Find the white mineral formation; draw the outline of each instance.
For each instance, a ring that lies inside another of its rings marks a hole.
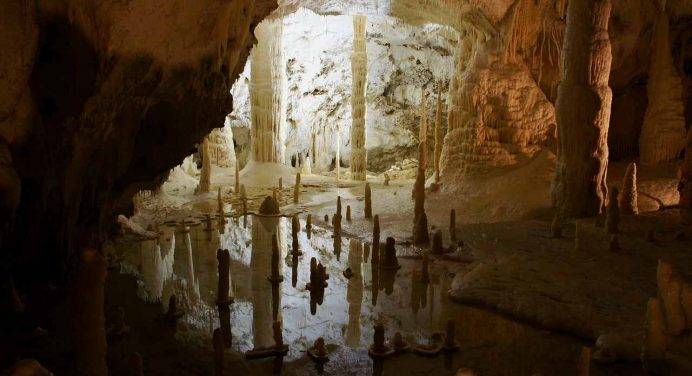
[[[199,183],[195,191],[196,194],[206,193],[210,192],[211,182],[211,157],[210,153],[209,144],[207,138],[205,137],[201,145],[199,152],[202,159],[202,170],[201,168]]]
[[[568,2],[567,21],[562,58],[562,81],[559,86],[556,104],[556,111],[558,130],[558,159],[555,183],[553,189],[553,201],[562,218],[592,216],[602,213],[607,192],[606,179],[608,155],[607,135],[611,112],[612,92],[609,86],[609,80],[612,58],[608,29],[612,2],[608,0],[581,0]]]
[[[353,18],[353,50],[351,58],[352,80],[352,94],[351,98],[352,118],[351,135],[350,139],[351,145],[351,180],[366,180],[366,173],[367,158],[365,145],[366,141],[365,125],[366,123],[366,115],[365,96],[367,88],[368,64],[366,45],[366,35],[367,17],[363,15],[355,15]]]
[[[639,140],[640,154],[640,162],[645,165],[652,165],[677,159],[685,145],[686,130],[684,113],[683,92],[682,82],[674,66],[671,51],[669,21],[664,4],[659,10],[655,22],[653,31],[651,61],[649,68],[649,77],[647,85],[648,103]]]
[[[286,92],[285,63],[282,48],[283,19],[276,20],[265,20],[256,27],[255,32],[258,42],[252,51],[251,64],[251,83],[250,87],[252,136],[252,160],[262,162],[284,163],[284,137],[283,130],[286,119]]]
[[[233,137],[233,132],[231,127],[227,125],[223,127],[215,129],[208,135],[206,139],[208,143],[209,151],[211,158],[211,163],[220,167],[232,167],[236,164],[236,160]]]

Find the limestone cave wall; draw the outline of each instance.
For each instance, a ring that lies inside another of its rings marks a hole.
[[[11,271],[20,282],[39,279],[64,279],[77,253],[88,247],[97,247],[115,223],[116,213],[130,212],[133,193],[143,189],[152,189],[169,170],[194,151],[194,144],[220,124],[233,105],[228,93],[232,83],[242,70],[253,41],[253,28],[277,6],[275,1],[242,0],[233,2],[142,0],[119,2],[96,0],[73,0],[38,2],[23,0],[8,0],[0,3],[0,132],[2,142],[2,258],[3,272]]]

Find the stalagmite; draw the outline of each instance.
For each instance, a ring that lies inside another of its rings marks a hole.
[[[622,192],[619,198],[620,202],[619,203],[620,212],[624,214],[639,214],[638,205],[637,176],[637,164],[633,162],[628,165],[622,184]]]
[[[434,131],[434,175],[435,183],[439,185],[440,179],[440,162],[442,146],[442,131],[441,127],[442,119],[442,115],[443,109],[441,95],[442,97],[442,83],[438,83],[438,87],[436,109],[436,117]]]
[[[659,260],[657,272],[658,295],[661,300],[665,319],[665,323],[668,334],[675,336],[681,335],[686,326],[685,315],[682,304],[682,292],[683,284],[679,275],[673,269],[669,263]]]
[[[577,376],[589,376],[590,374],[591,351],[590,347],[582,346],[577,366]]]
[[[551,237],[554,238],[562,238],[562,225],[561,220],[558,214],[555,214],[552,221],[550,230],[551,232]]]
[[[427,151],[427,135],[428,137],[427,128],[427,96],[423,87],[421,97],[421,116],[419,132],[419,169],[423,169],[423,175],[427,169],[428,165]]]
[[[443,254],[444,252],[443,240],[442,231],[438,230],[434,232],[432,244],[432,253],[438,255]]]
[[[294,204],[298,204],[300,201],[301,180],[301,174],[297,172],[296,176],[295,185],[294,183],[293,202]]]
[[[647,88],[648,103],[639,139],[640,161],[643,165],[653,165],[677,159],[685,146],[686,128],[682,81],[675,68],[671,51],[671,43],[669,19],[665,7],[666,1],[658,2],[659,7],[653,29],[651,58]]]
[[[562,80],[559,86],[556,107],[558,131],[558,158],[555,181],[552,192],[554,204],[562,218],[594,216],[602,212],[607,189],[606,182],[608,155],[607,136],[611,110],[612,92],[608,85],[612,58],[608,29],[611,7],[611,0],[578,0],[568,2],[567,19],[562,57]]]
[[[341,128],[340,125],[337,125],[336,143],[335,156],[335,170],[336,174],[335,175],[337,183],[340,179],[341,155],[340,157],[341,132]]]
[[[200,154],[202,158],[202,168],[200,172],[200,178],[199,183],[195,191],[196,194],[206,193],[210,192],[211,184],[211,159],[209,147],[207,138],[205,137],[202,143],[201,147]]]
[[[402,267],[399,265],[396,253],[396,248],[395,239],[392,237],[387,237],[385,246],[384,255],[384,259],[381,266],[382,269],[398,269]]]
[[[389,174],[385,172],[384,175],[384,186],[389,186],[390,184],[390,178]]]
[[[429,244],[430,238],[428,228],[427,214],[424,212],[419,215],[413,230],[413,245],[424,245]]]
[[[291,235],[292,233],[292,253],[293,255],[297,255],[301,254],[300,249],[298,237],[298,233],[300,230],[300,224],[299,219],[297,215],[294,215],[292,218]]]
[[[617,187],[613,187],[610,192],[607,206],[606,215],[606,230],[608,234],[617,234],[619,231],[620,214],[619,203],[619,191]]]
[[[377,322],[374,326],[373,344],[369,347],[369,356],[376,358],[383,358],[393,354],[394,351],[391,349],[385,341],[385,329],[383,323]]]
[[[660,300],[657,298],[650,298],[647,304],[644,341],[642,351],[642,360],[645,364],[658,362],[664,359],[668,344],[668,342],[665,330],[664,316]]]
[[[250,82],[252,160],[258,162],[284,163],[284,134],[283,130],[286,118],[286,80],[285,73],[286,69],[282,45],[283,25],[283,18],[262,21],[255,29],[257,43],[252,50],[251,65],[251,84]]]
[[[346,220],[349,222],[351,222],[351,209],[350,205],[347,205],[346,214]]]
[[[366,172],[367,156],[365,147],[366,139],[365,127],[366,121],[366,112],[365,99],[367,87],[367,70],[368,66],[366,46],[366,35],[367,17],[363,15],[353,15],[353,51],[351,57],[352,81],[352,92],[351,97],[352,119],[350,143],[351,143],[351,180],[366,180]]]
[[[443,347],[446,351],[454,351],[459,349],[459,343],[456,341],[455,336],[456,331],[455,328],[455,321],[450,319],[447,322],[444,342]]]
[[[308,214],[306,220],[306,229],[307,231],[311,231],[312,229],[312,214]]]
[[[365,183],[365,197],[364,216],[367,220],[368,219],[372,218],[372,195],[371,188],[369,183]]]
[[[453,242],[457,240],[456,233],[456,213],[455,209],[451,209],[450,213],[450,217],[449,228],[450,238]]]
[[[221,187],[218,188],[217,197],[217,202],[218,212],[219,216],[223,218],[225,215],[224,206],[221,191]]]
[[[239,167],[239,163],[236,163],[235,166],[235,185],[234,190],[236,194],[240,194],[240,180]]]
[[[380,236],[380,232],[379,215],[375,215],[373,221],[373,232],[372,249],[372,253],[371,264],[379,264]]]
[[[107,272],[105,258],[95,250],[86,250],[80,256],[78,271],[71,290],[71,308],[70,312],[72,343],[73,347],[74,367],[78,374],[83,375],[106,376],[108,372],[106,361],[107,352],[104,307],[104,291]]]

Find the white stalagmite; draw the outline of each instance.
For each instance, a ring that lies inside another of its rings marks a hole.
[[[671,51],[669,21],[664,4],[659,11],[655,22],[652,40],[652,50],[647,89],[648,103],[639,140],[640,150],[640,162],[645,165],[653,165],[663,162],[674,160],[679,156],[685,145],[686,133],[684,110],[682,81],[675,68]]]
[[[261,162],[284,163],[284,151],[285,145],[283,131],[286,113],[286,89],[285,64],[282,46],[283,22],[281,18],[276,20],[265,20],[256,27],[255,32],[258,42],[252,52],[250,93],[252,129],[252,161]]]
[[[202,159],[202,168],[200,174],[200,178],[199,183],[195,191],[196,194],[206,193],[210,192],[211,182],[211,158],[209,144],[206,136],[202,143],[200,151],[200,155]]]
[[[367,156],[365,145],[366,138],[365,133],[366,116],[365,96],[367,88],[367,63],[366,36],[367,17],[363,15],[355,15],[353,18],[353,51],[351,57],[352,79],[352,92],[351,96],[352,116],[352,124],[350,133],[351,149],[351,178],[354,180],[366,180],[366,175]]]

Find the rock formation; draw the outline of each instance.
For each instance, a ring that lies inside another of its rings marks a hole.
[[[651,58],[647,88],[648,103],[640,136],[639,142],[640,160],[643,165],[652,165],[677,159],[684,148],[686,131],[684,109],[683,89],[681,80],[674,65],[671,50],[669,18],[665,8],[666,1],[656,2],[659,7],[653,29]]]
[[[624,214],[639,214],[638,203],[637,176],[637,164],[633,162],[628,165],[622,184],[622,191],[619,198],[619,209]]]
[[[372,218],[372,195],[371,188],[369,183],[365,183],[365,192],[364,197],[365,195],[364,212],[364,216],[367,220],[368,219]]]
[[[285,62],[282,47],[283,23],[282,19],[275,20],[266,20],[260,23],[255,30],[257,44],[252,52],[251,67],[252,71],[250,88],[252,127],[252,161],[261,162],[284,163],[284,132],[286,108],[286,91]]]
[[[352,124],[350,132],[351,154],[351,179],[356,180],[365,180],[366,176],[367,158],[365,145],[366,141],[365,124],[366,126],[366,111],[365,100],[367,88],[368,64],[366,45],[365,41],[367,22],[367,17],[363,15],[355,15],[353,18],[353,51],[351,57],[352,83],[351,101],[352,115]]]
[[[205,136],[200,149],[200,155],[202,159],[202,168],[200,172],[200,177],[199,184],[196,188],[195,193],[206,193],[210,192],[211,182],[211,157],[210,153],[209,144]]]
[[[553,200],[558,212],[563,218],[593,216],[602,212],[607,193],[606,180],[608,157],[607,135],[611,111],[612,92],[608,84],[612,58],[608,30],[611,8],[610,0],[582,0],[568,2],[567,21],[562,58],[563,69],[562,80],[559,86],[556,107],[558,131],[558,153],[557,171],[553,191]]]

